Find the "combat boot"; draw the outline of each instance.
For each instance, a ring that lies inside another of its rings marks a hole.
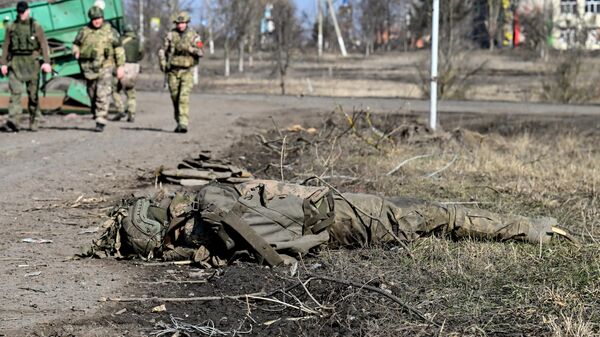
[[[119,121],[124,118],[127,117],[127,114],[123,112],[120,112],[112,118],[111,121]]]
[[[39,123],[38,119],[34,118],[30,118],[30,124],[29,122],[30,131],[33,132],[37,132],[39,128]]]
[[[134,115],[130,113],[128,113],[127,122],[132,123],[136,122],[135,121],[135,115]]]
[[[0,126],[0,132],[4,132],[13,133],[19,132],[19,128],[16,124],[11,121],[7,121],[4,125]]]
[[[94,130],[95,132],[99,132],[100,133],[104,131],[104,129],[105,125],[101,123],[96,123],[96,126]]]
[[[174,131],[176,133],[184,133],[184,134],[188,132],[188,130],[186,126],[184,126],[178,125]]]

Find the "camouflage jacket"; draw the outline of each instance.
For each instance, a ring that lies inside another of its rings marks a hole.
[[[169,32],[165,37],[162,48],[159,52],[159,56],[161,69],[166,70],[173,68],[190,68],[198,64],[199,59],[204,55],[202,47],[203,45],[200,36],[193,30],[188,28],[183,33],[175,29]]]
[[[45,63],[50,63],[49,54],[49,49],[45,34],[43,29],[39,23],[33,19],[30,19],[23,22],[19,20],[15,21],[6,28],[5,39],[2,48],[2,56],[0,60],[0,65],[7,65],[13,55],[31,55],[35,58],[39,57],[40,50],[42,53],[43,59]]]
[[[110,24],[106,23],[99,29],[92,28],[90,25],[84,27],[80,30],[73,43],[73,53],[79,53],[79,63],[85,78],[90,80],[98,78],[101,71],[116,66],[123,66],[125,63],[125,53],[120,41],[119,33],[112,28]]]

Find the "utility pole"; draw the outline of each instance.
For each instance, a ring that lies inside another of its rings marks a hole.
[[[319,58],[322,57],[323,53],[323,15],[322,0],[316,0],[317,10],[318,32],[318,54]]]
[[[332,19],[336,33],[340,49],[341,52],[343,57],[347,57],[347,52],[343,38],[340,28],[338,24],[335,8],[334,8],[332,0],[327,0],[328,6],[329,4],[329,9]]]
[[[440,9],[439,4],[439,0],[433,0],[432,30],[431,73],[430,103],[430,121],[429,125],[431,129],[435,131],[437,127],[437,92],[438,88],[437,84],[438,78],[438,56],[439,24],[439,15]]]

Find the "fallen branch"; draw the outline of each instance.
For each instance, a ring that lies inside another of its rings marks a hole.
[[[138,284],[203,284],[207,283],[207,280],[197,280],[193,281],[187,280],[187,281],[167,280],[161,280],[157,281],[146,281],[138,282]]]
[[[416,316],[422,320],[426,322],[435,326],[440,326],[440,324],[433,321],[424,316],[424,314],[412,307],[403,302],[400,298],[383,290],[379,288],[351,281],[341,280],[329,277],[313,275],[309,281],[314,280],[319,280],[331,282],[355,287],[362,291],[363,289],[375,292],[384,296],[398,304],[408,312]]]
[[[190,332],[192,334],[199,333],[203,335],[214,336],[227,336],[246,335],[252,333],[252,326],[250,326],[249,330],[243,331],[240,330],[244,322],[240,326],[237,330],[229,331],[223,331],[216,328],[214,323],[211,319],[199,325],[196,325],[183,322],[183,320],[172,315],[170,315],[172,325],[168,325],[164,323],[158,323],[158,327],[163,328],[150,333],[151,336],[161,337],[166,335],[171,336],[190,336]]]
[[[458,155],[455,155],[454,157],[449,163],[439,170],[432,173],[426,176],[427,178],[431,178],[440,173],[444,171],[450,167],[458,158]]]
[[[492,202],[480,202],[474,201],[472,202],[441,202],[438,204],[445,205],[473,205],[488,204],[492,204]]]
[[[235,300],[264,296],[266,294],[263,292],[256,293],[239,295],[210,296],[202,297],[174,298],[151,297],[141,298],[102,298],[98,301],[103,302],[146,302],[150,301],[165,302],[197,302],[216,301],[228,299]]]
[[[280,167],[281,181],[284,182],[285,182],[284,173],[284,167],[283,163],[285,158],[285,149],[287,137],[287,135],[283,137],[283,139],[281,148],[280,159]]]
[[[194,263],[193,261],[189,260],[185,260],[183,261],[174,261],[158,262],[142,263],[138,263],[135,265],[148,266],[155,266],[174,265],[190,265]]]
[[[312,309],[308,308],[302,304],[299,306],[293,305],[276,299],[260,296],[251,295],[247,295],[246,298],[274,303],[278,304],[307,313],[308,314],[316,315],[320,313]]]
[[[434,156],[432,155],[434,154],[430,154],[426,155],[421,155],[410,158],[406,160],[405,160],[399,164],[385,175],[390,176],[397,172],[401,168],[408,163],[414,160],[430,157]]]

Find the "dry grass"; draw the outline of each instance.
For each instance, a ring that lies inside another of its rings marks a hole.
[[[325,288],[320,293],[337,293],[336,300],[324,298],[325,303],[335,303],[337,315],[304,326],[307,336],[325,326],[339,328],[340,334],[378,336],[418,335],[469,336],[525,336],[591,336],[600,334],[600,281],[600,255],[597,241],[600,237],[600,204],[599,199],[600,135],[595,118],[565,119],[512,120],[510,124],[498,117],[476,122],[445,121],[445,125],[463,124],[471,129],[433,134],[411,116],[385,116],[356,112],[345,116],[338,111],[317,127],[318,134],[286,132],[285,176],[288,180],[299,181],[312,174],[324,176],[343,190],[407,196],[445,202],[459,202],[504,213],[553,216],[582,240],[580,246],[558,241],[543,247],[525,244],[464,241],[455,242],[444,238],[432,237],[412,243],[413,260],[395,249],[376,248],[353,251],[324,251],[316,260],[324,266],[318,273],[377,285],[383,289],[388,289],[414,307],[442,323],[442,327],[429,326],[409,316],[388,302],[353,292],[349,289]],[[279,167],[269,168],[265,163],[279,163],[279,143],[276,130],[265,133],[274,149],[252,143],[238,148],[246,157],[244,164],[263,176],[278,179]],[[404,160],[427,154],[433,155],[408,162],[391,176],[385,174]],[[349,128],[348,120],[355,121],[354,128]],[[487,130],[483,135],[475,130]]]

